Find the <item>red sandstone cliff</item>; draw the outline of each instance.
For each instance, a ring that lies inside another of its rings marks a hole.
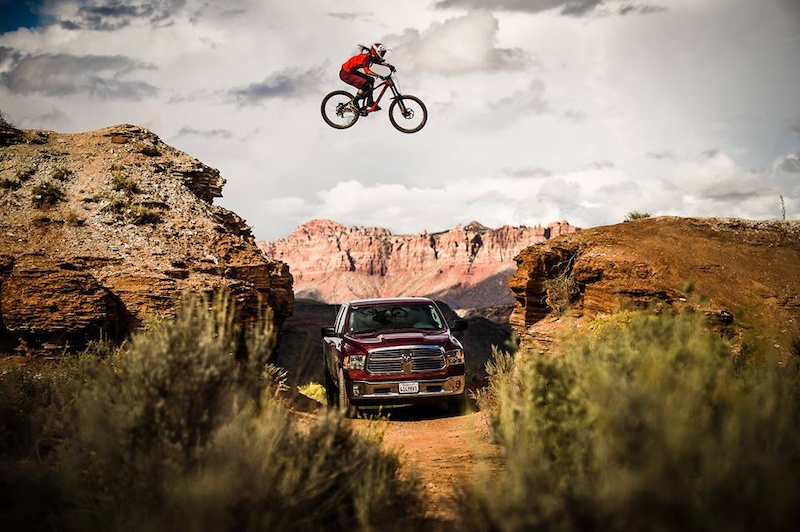
[[[163,143],[155,134],[139,127],[124,125],[73,135],[3,128],[0,139],[0,350],[35,350],[80,344],[101,334],[122,335],[152,314],[170,314],[182,291],[210,292],[221,287],[229,289],[245,314],[256,315],[271,307],[278,324],[291,314],[293,301],[291,277],[285,264],[262,257],[248,227],[238,215],[211,203],[220,196],[224,181],[218,171]]]
[[[490,229],[476,222],[444,232],[409,235],[395,235],[385,228],[350,227],[328,220],[314,220],[300,226],[287,237],[273,242],[259,242],[259,246],[266,256],[287,263],[293,276],[296,297],[336,303],[355,298],[408,295],[431,296],[442,300],[456,308],[473,308],[511,304],[513,299],[505,284],[514,270],[513,257],[527,246],[558,235],[574,233],[577,229],[564,222],[551,224],[547,227],[505,227]]]
[[[658,217],[594,228],[527,248],[516,257],[517,270],[508,283],[515,296],[515,305],[510,321],[523,342],[535,341],[545,346],[556,339],[561,331],[619,311],[627,307],[653,307],[658,310],[689,308],[705,313],[722,333],[741,347],[747,344],[758,349],[800,356],[800,221],[754,221],[735,219]]]

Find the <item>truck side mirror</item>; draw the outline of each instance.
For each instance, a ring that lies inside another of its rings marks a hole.
[[[468,329],[469,322],[464,319],[455,319],[450,329],[453,332],[463,331]]]
[[[321,328],[321,333],[322,337],[334,337],[338,336],[336,332],[334,327],[330,326],[324,326],[322,327]]]

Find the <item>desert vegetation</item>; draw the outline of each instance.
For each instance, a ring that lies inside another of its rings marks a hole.
[[[34,186],[31,192],[31,198],[34,205],[39,208],[52,206],[61,201],[65,200],[66,196],[60,184],[54,180],[48,180]]]
[[[399,475],[400,457],[382,449],[380,430],[354,433],[339,415],[323,415],[301,427],[281,397],[282,373],[268,362],[275,337],[268,318],[244,327],[236,322],[236,309],[226,296],[211,299],[186,297],[173,320],[156,320],[120,347],[98,341],[77,357],[65,356],[59,363],[37,371],[9,369],[0,374],[0,514],[11,529],[113,530],[201,530],[370,529],[420,526],[421,490],[413,476]]]
[[[634,210],[628,212],[626,216],[624,221],[633,221],[637,220],[651,217],[651,212]]]
[[[480,530],[795,530],[800,519],[800,446],[800,373],[797,359],[769,360],[744,349],[734,353],[728,343],[710,330],[703,316],[689,313],[655,315],[641,312],[624,312],[564,339],[558,353],[519,352],[514,356],[498,351],[489,367],[490,385],[476,395],[481,408],[489,411],[494,436],[503,448],[508,462],[497,483],[477,483],[463,494],[460,503],[464,528]]]
[[[126,175],[124,166],[116,163],[110,166],[111,180],[111,191],[107,193],[105,198],[107,203],[103,210],[112,213],[118,220],[137,225],[143,225],[147,224],[154,225],[159,224],[163,219],[162,213],[157,210],[136,202],[134,197],[142,192],[137,182],[133,177]]]
[[[268,317],[243,325],[231,300],[220,294],[214,298],[185,297],[174,317],[153,318],[122,345],[94,341],[83,353],[37,369],[7,369],[0,374],[0,520],[14,529],[235,530],[437,528],[426,510],[426,491],[397,453],[383,446],[383,422],[359,420],[357,429],[335,411],[323,408],[314,416],[292,413],[284,396],[284,372],[269,363],[275,335]],[[487,386],[474,394],[504,455],[504,467],[492,478],[480,478],[462,490],[453,506],[454,530],[795,530],[800,519],[800,354],[797,342],[779,358],[753,340],[742,342],[723,334],[703,313],[626,310],[587,324],[561,338],[549,353],[530,345],[515,354],[495,349]],[[301,390],[310,397],[322,396],[321,386],[311,384]]]

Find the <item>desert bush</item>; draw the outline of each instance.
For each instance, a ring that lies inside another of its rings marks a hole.
[[[514,369],[514,356],[492,345],[492,358],[486,362],[485,369],[488,379],[488,384],[484,387],[471,392],[472,396],[480,410],[496,415],[498,411],[502,388],[513,379],[512,373]]]
[[[124,214],[130,207],[130,202],[126,199],[117,197],[107,198],[107,203],[102,209],[103,211],[110,212],[115,214],[120,215]]]
[[[70,210],[65,215],[65,221],[68,225],[75,226],[79,226],[84,224],[84,219],[79,218],[78,214],[74,211]]]
[[[68,180],[74,176],[74,172],[65,167],[61,166],[56,166],[51,169],[50,174],[51,179],[63,182]]]
[[[707,330],[704,318],[691,314],[653,316],[642,313],[564,339],[560,352],[552,356],[518,352],[512,368],[506,358],[498,358],[489,393],[492,426],[505,451],[508,464],[496,486],[473,486],[460,500],[465,527],[477,530],[795,530],[800,519],[800,478],[795,474],[800,464],[800,379],[797,361],[742,360],[732,356],[728,344]]]
[[[132,224],[139,225],[149,224],[154,225],[160,223],[162,220],[162,216],[160,212],[156,210],[140,205],[132,205],[127,212],[127,218]]]
[[[287,415],[287,410],[271,403],[256,416],[245,410],[231,420],[215,434],[214,440],[204,450],[202,460],[204,467],[175,487],[174,508],[185,527],[195,530],[344,530],[399,529],[421,525],[421,486],[413,479],[399,479],[399,456],[382,450],[380,438],[355,434],[340,415],[329,412],[315,422],[306,434],[297,430]]]
[[[573,275],[573,266],[575,257],[574,255],[557,266],[562,270],[559,274],[549,279],[545,280],[542,284],[545,291],[545,301],[550,309],[559,314],[566,312],[569,308],[573,299],[579,292],[579,286]]]
[[[230,298],[220,295],[214,299],[185,297],[173,320],[164,319],[135,334],[120,348],[106,342],[94,342],[81,357],[69,357],[48,372],[63,372],[59,378],[0,379],[0,412],[4,421],[0,473],[0,512],[11,529],[122,530],[358,529],[405,528],[420,525],[421,489],[413,477],[399,475],[399,456],[381,449],[379,435],[356,434],[340,416],[328,415],[301,431],[279,397],[286,374],[268,363],[275,340],[269,317],[244,327]],[[41,420],[25,439],[11,438],[32,419]],[[47,441],[44,454],[32,452],[34,441]],[[37,475],[27,474],[30,456],[36,457]]]
[[[645,218],[651,217],[651,213],[643,211],[639,211],[633,210],[635,211],[629,211],[626,216],[624,221],[632,221]]]
[[[65,356],[56,363],[33,370],[25,369],[12,369],[3,371],[0,375],[0,460],[47,460],[58,445],[72,436],[75,420],[75,403],[80,393],[91,383],[101,364],[100,349],[95,347],[77,356]]]
[[[54,181],[44,181],[33,188],[31,193],[33,204],[37,207],[51,206],[65,199],[65,195],[60,185]]]
[[[139,186],[133,178],[125,176],[122,172],[122,168],[121,165],[112,165],[112,186],[113,190],[123,192],[127,194],[136,194],[140,192]]]
[[[16,178],[19,182],[23,183],[27,181],[35,175],[37,171],[37,167],[33,166],[16,171]]]
[[[17,179],[3,178],[5,179],[0,180],[0,188],[8,190],[17,190],[22,186],[22,182]]]
[[[327,404],[326,394],[324,386],[317,382],[309,382],[308,384],[297,387],[299,393],[313,400],[323,404]]]
[[[102,210],[113,213],[117,219],[137,225],[141,225],[150,224],[154,225],[162,222],[162,214],[157,210],[152,209],[142,205],[132,204],[127,198],[113,197],[107,200],[108,202]]]
[[[5,370],[0,375],[0,457],[5,459],[12,458],[25,458],[33,447],[37,432],[35,414],[38,409],[37,403],[44,393],[44,384],[41,380],[41,376],[24,372]]]
[[[11,129],[15,129],[15,127],[2,111],[1,109],[0,112],[0,128]]]

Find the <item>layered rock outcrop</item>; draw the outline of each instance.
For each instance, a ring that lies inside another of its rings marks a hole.
[[[691,308],[706,313],[715,325],[741,341],[747,330],[758,336],[747,341],[800,356],[800,222],[754,221],[732,219],[659,217],[594,228],[527,248],[516,257],[517,269],[508,284],[515,296],[515,306],[509,322],[523,340],[547,345],[566,327],[616,312],[625,307],[654,307]]]
[[[511,304],[513,300],[506,283],[514,268],[513,257],[527,246],[558,235],[574,233],[577,229],[566,222],[554,223],[546,227],[505,227],[490,229],[476,222],[439,233],[425,232],[413,235],[394,235],[386,228],[350,227],[328,220],[314,220],[300,226],[285,238],[271,242],[258,242],[266,256],[288,263],[293,276],[296,296],[331,303],[360,298],[407,295],[429,296],[444,301],[455,308],[474,308]]]
[[[214,197],[220,197],[224,181],[218,171],[169,146],[148,130],[128,124],[85,133],[67,134],[39,131],[6,130],[0,146],[0,348],[15,351],[54,349],[80,344],[103,334],[122,336],[151,315],[170,315],[180,295],[185,291],[208,293],[223,287],[231,291],[245,317],[258,315],[270,308],[278,324],[291,314],[293,303],[292,280],[286,264],[265,258],[257,248],[248,225],[234,213],[212,204]]]

